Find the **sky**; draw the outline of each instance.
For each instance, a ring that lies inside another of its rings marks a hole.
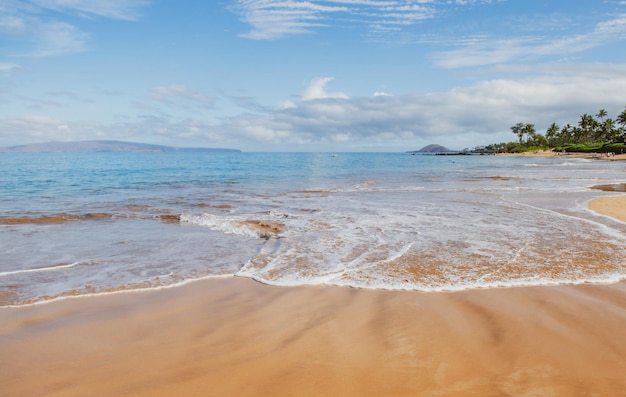
[[[540,134],[552,123],[575,125],[583,113],[595,114],[604,108],[613,119],[626,108],[626,0],[615,0],[215,0],[0,0],[0,146],[52,141],[119,140],[175,146],[232,148],[248,151],[342,151],[389,152],[415,150],[432,143],[458,150],[518,139],[509,128],[519,122],[534,124]]]

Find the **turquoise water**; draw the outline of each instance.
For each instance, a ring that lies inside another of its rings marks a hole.
[[[397,153],[341,153],[336,155],[308,153],[185,153],[5,154],[0,155],[0,250],[0,301],[3,306],[34,303],[67,297],[173,286],[204,277],[247,277],[273,285],[331,284],[357,287],[435,291],[507,286],[616,281],[626,276],[626,225],[586,210],[591,198],[613,194],[590,189],[595,184],[623,183],[626,179],[625,163],[565,157],[426,156]]]

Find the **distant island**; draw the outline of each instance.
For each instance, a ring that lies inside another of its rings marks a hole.
[[[13,146],[0,148],[0,153],[84,153],[107,152],[159,152],[163,153],[172,152],[242,152],[236,149],[213,148],[175,147],[131,142],[104,140],[93,140],[91,141],[80,141],[60,142],[56,141],[43,143],[37,143]]]
[[[456,153],[457,151],[452,150],[444,146],[439,145],[435,144],[430,144],[416,151],[412,151],[406,152],[411,154],[422,153],[436,154],[443,153]]]

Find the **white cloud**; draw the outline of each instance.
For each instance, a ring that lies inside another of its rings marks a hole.
[[[39,36],[41,41],[40,48],[27,55],[37,57],[42,57],[63,55],[73,53],[84,51],[86,48],[86,42],[89,37],[87,33],[81,31],[72,25],[62,22],[42,24],[39,31]]]
[[[576,71],[572,65],[569,74],[555,75],[518,79],[487,80],[471,86],[434,94],[345,98],[340,100],[327,97],[300,101],[287,108],[278,109],[263,115],[249,115],[234,117],[215,127],[233,137],[240,137],[241,141],[252,140],[264,144],[322,145],[326,143],[336,143],[351,147],[380,142],[400,148],[418,140],[443,140],[464,147],[514,139],[510,136],[510,126],[521,121],[535,124],[540,132],[554,122],[559,124],[576,123],[580,114],[592,112],[605,107],[614,118],[625,106],[623,94],[626,89],[626,73],[602,76],[582,70]]]
[[[0,132],[4,143],[61,139],[92,139],[99,136],[115,139],[165,142],[240,148],[247,150],[386,150],[402,151],[426,143],[438,143],[458,149],[491,143],[514,140],[509,127],[518,122],[534,123],[539,133],[544,131],[553,122],[559,124],[576,123],[581,114],[606,109],[613,118],[625,108],[626,66],[606,64],[578,65],[547,64],[538,66],[539,76],[486,80],[472,85],[424,95],[408,95],[351,97],[325,92],[329,77],[314,79],[302,95],[288,106],[277,108],[257,107],[254,114],[246,113],[224,119],[211,121],[196,112],[193,117],[180,118],[170,115],[152,114],[120,123],[90,123],[39,116],[29,116],[0,120]],[[163,86],[153,92],[157,100],[187,94],[185,86]],[[514,71],[525,73],[526,69],[520,66]]]
[[[243,21],[251,26],[251,30],[241,36],[253,39],[275,39],[297,34],[312,33],[315,28],[326,27],[340,23],[344,24],[353,23],[369,26],[372,31],[388,31],[395,30],[394,25],[412,25],[426,19],[432,18],[434,14],[434,8],[429,6],[434,1],[426,0],[420,0],[408,3],[403,1],[331,0],[322,1],[318,0],[300,1],[290,0],[280,1],[258,0],[235,0],[235,11]],[[331,15],[341,14],[342,18],[334,20],[330,19]]]
[[[18,16],[14,15],[0,15],[0,33],[15,34],[19,34],[25,31],[27,27],[26,21],[22,18]]]
[[[42,8],[63,12],[75,13],[87,17],[92,15],[114,19],[127,20],[136,20],[139,13],[139,9],[150,3],[146,0],[31,0],[32,3]]]
[[[283,110],[297,107],[297,105],[292,101],[287,100],[278,105],[277,109],[279,110]]]
[[[0,62],[0,73],[7,73],[18,69],[21,67],[17,64],[13,63]]]
[[[328,93],[326,90],[326,85],[334,79],[331,77],[323,77],[321,78],[317,78],[313,80],[305,91],[302,97],[303,100],[309,100],[329,98],[347,99],[349,97],[345,94],[340,92],[334,93]]]
[[[55,56],[84,51],[90,34],[63,20],[64,14],[78,15],[87,18],[98,17],[123,20],[135,20],[138,16],[139,9],[148,4],[148,0],[24,0],[20,1],[12,0],[4,0],[0,6],[0,35],[11,35],[13,40],[20,43],[22,49],[20,53],[4,53],[9,56],[27,56],[40,57]],[[58,12],[54,17],[45,11],[52,10]]]
[[[262,0],[238,0],[236,3],[237,10],[243,21],[251,25],[254,29],[242,36],[253,39],[272,39],[295,34],[300,34],[310,32],[310,28],[324,25],[319,22],[323,13],[342,11],[347,10],[343,7],[336,7],[320,5],[311,2],[289,1],[291,0],[277,2]]]
[[[161,102],[172,104],[183,105],[192,103],[212,106],[215,100],[216,99],[208,96],[202,92],[184,85],[162,85],[152,88],[149,94],[152,99]]]
[[[60,131],[59,127],[65,125],[62,121],[50,117],[37,115],[29,115],[10,119],[0,119],[0,129],[2,132],[2,141],[8,144],[19,143],[29,143],[53,140],[59,138]]]
[[[621,80],[626,71],[626,65],[622,64],[607,64],[599,63],[581,64],[558,62],[557,63],[535,64],[504,64],[496,65],[490,70],[496,73],[535,74],[541,74],[547,76],[578,76],[588,78],[611,79]]]
[[[605,45],[609,42],[626,39],[626,13],[615,18],[600,23],[590,32],[569,37],[560,37],[546,42],[544,38],[534,37],[523,37],[504,39],[494,39],[487,37],[470,39],[462,48],[437,53],[432,58],[437,65],[447,68],[458,68],[497,64],[528,59],[535,59],[545,57],[559,57],[583,52],[591,48]]]

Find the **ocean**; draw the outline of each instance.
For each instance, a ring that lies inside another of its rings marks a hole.
[[[587,204],[592,198],[617,194],[590,188],[595,185],[623,183],[626,179],[625,163],[564,156],[532,157],[410,155],[405,153],[293,153],[186,152],[180,153],[0,153],[0,306],[18,306],[74,297],[173,287],[200,279],[215,277],[247,277],[270,285],[289,286],[319,284],[365,288],[440,291],[519,286],[614,282],[626,277],[626,224],[587,210]]]

